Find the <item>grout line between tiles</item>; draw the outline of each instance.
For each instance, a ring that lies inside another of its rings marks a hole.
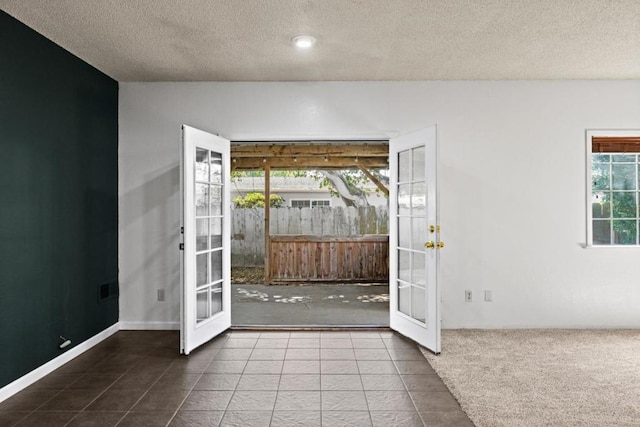
[[[356,358],[356,366],[358,370],[358,377],[360,381],[360,383],[362,387],[362,392],[365,399],[365,403],[367,406],[367,411],[371,425],[373,425],[373,423],[371,411],[365,390],[364,389],[364,385],[362,379],[362,373],[360,370],[360,365],[358,360]],[[355,356],[355,349],[353,341],[353,336],[349,333],[349,337],[351,341],[353,351]]]
[[[225,416],[229,405],[231,402],[239,384],[242,378],[243,373],[242,372],[239,379],[235,386],[232,394],[225,408],[222,412],[223,412],[223,414],[220,420],[220,424],[221,423]],[[216,354],[224,348],[224,342],[228,341],[232,336],[233,335],[227,334],[224,341],[223,342],[218,351]],[[182,405],[184,404],[184,399],[183,401],[176,411],[176,412],[172,418],[167,425],[168,426],[169,424],[173,419],[179,410]],[[209,365],[210,366],[212,362],[213,364],[213,358],[205,370],[201,375],[198,380],[199,382],[202,377],[206,371]],[[197,384],[197,382],[196,382],[189,393],[185,398],[185,400],[186,400],[193,389]],[[254,345],[253,349],[252,347],[252,352],[250,353],[249,357],[250,359],[251,354],[255,348],[255,346],[257,343],[257,339],[255,344]],[[247,363],[248,365],[248,358],[243,368],[243,372],[246,367]],[[215,354],[214,357],[215,359]]]
[[[392,359],[392,360],[394,364],[407,393],[408,394],[415,409],[415,410],[424,426],[428,426],[421,412],[419,411],[412,394],[410,392],[407,386],[405,379],[401,373],[400,372],[398,368],[397,360]],[[419,351],[417,344],[416,343],[416,348]],[[386,342],[385,345],[386,347]],[[426,362],[426,357],[425,360]]]
[[[73,422],[74,418],[75,419],[83,412],[92,404],[105,393],[119,380],[126,375],[126,373],[130,371],[135,365],[132,366],[132,367],[127,370],[119,376],[92,400],[79,411],[78,412],[75,416],[70,419],[65,425],[66,426]],[[88,374],[85,373],[83,376]]]
[[[136,401],[125,413],[123,417],[116,423],[114,427],[116,427],[129,415],[131,411],[148,393],[151,388],[159,381],[161,377],[165,375],[170,368],[174,365],[175,361],[172,362],[172,363],[168,365],[165,369],[158,377]],[[172,416],[171,419],[173,418]]]
[[[223,411],[222,417],[220,420],[220,424],[224,420],[226,416],[229,409],[229,406],[235,396],[237,391],[238,391],[238,387],[242,379],[245,374],[246,367],[247,367],[253,353],[256,348],[258,342],[262,335],[262,332],[260,332],[257,338],[255,343],[251,349],[251,351],[240,374],[240,377],[237,384],[236,384],[232,394],[228,402]],[[275,401],[274,404],[275,407]]]

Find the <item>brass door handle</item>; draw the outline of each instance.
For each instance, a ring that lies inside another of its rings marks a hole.
[[[436,243],[435,243],[432,241],[427,241],[424,246],[427,248],[433,249],[434,248],[442,248],[445,246],[444,242],[440,241]]]

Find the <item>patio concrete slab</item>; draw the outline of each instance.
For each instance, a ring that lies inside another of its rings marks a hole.
[[[389,326],[389,289],[387,285],[371,284],[336,284],[274,285],[232,285],[232,326]]]

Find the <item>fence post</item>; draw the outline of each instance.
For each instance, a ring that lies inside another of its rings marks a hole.
[[[264,263],[264,276],[265,284],[270,284],[271,280],[270,274],[271,268],[270,252],[271,247],[270,230],[270,165],[266,164],[264,168],[265,184],[265,192],[264,225],[265,244]]]

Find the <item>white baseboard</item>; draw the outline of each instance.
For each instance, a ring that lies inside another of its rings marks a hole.
[[[120,330],[180,330],[180,322],[159,322],[153,321],[149,322],[131,321],[119,321]]]
[[[0,403],[15,394],[34,383],[71,360],[98,344],[118,331],[120,328],[119,322],[115,324],[76,346],[64,353],[32,371],[5,386],[0,389]]]

